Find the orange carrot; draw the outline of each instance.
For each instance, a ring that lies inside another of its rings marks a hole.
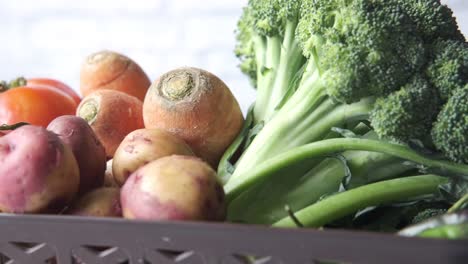
[[[89,123],[96,135],[103,145],[106,151],[107,158],[112,158],[117,148],[126,135],[134,130],[144,127],[142,116],[142,102],[135,97],[129,95],[122,92],[110,90],[99,90],[90,94],[84,98],[78,107],[77,111],[77,115],[85,119]]]
[[[138,64],[127,56],[111,51],[104,50],[92,54],[87,57],[81,67],[80,76],[80,90],[82,95],[86,96],[94,91],[104,89],[115,90],[123,92],[136,97],[142,101],[143,101],[146,93],[151,82],[147,75]]]
[[[145,98],[143,106],[143,117],[146,128],[158,128],[168,131],[185,140],[196,154],[215,168],[224,152],[240,131],[244,120],[239,104],[225,83],[212,73],[197,68],[185,67],[165,73],[151,85]]]

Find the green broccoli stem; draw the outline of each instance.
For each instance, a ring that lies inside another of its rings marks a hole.
[[[233,221],[238,221],[257,224],[271,224],[288,215],[283,206],[287,205],[298,210],[303,208],[317,201],[324,196],[338,192],[346,174],[346,169],[342,161],[335,158],[326,158],[316,166],[305,172],[298,171],[297,168],[287,168],[287,178],[284,173],[278,173],[267,180],[248,189],[231,202],[228,207],[228,220]],[[373,182],[401,176],[401,174],[414,169],[411,166],[402,166],[402,160],[391,156],[376,152],[354,151],[347,151],[342,154],[346,161],[351,173],[351,180],[346,188],[353,188]],[[266,196],[270,197],[267,199],[261,199]]]
[[[465,206],[468,205],[468,193],[467,193],[463,196],[456,202],[447,210],[447,213],[453,213],[459,210]]]
[[[262,121],[268,122],[276,111],[279,104],[283,99],[292,85],[295,77],[305,62],[305,58],[302,54],[302,51],[297,42],[295,36],[295,29],[297,25],[297,21],[287,21],[285,28],[285,32],[282,43],[278,46],[279,37],[267,37],[267,53],[266,62],[263,68],[263,72],[257,72],[262,76],[266,76],[259,86],[255,111],[255,118],[254,123],[257,124]]]
[[[445,183],[449,180],[444,177],[433,175],[420,175],[383,181],[366,185],[330,196],[299,211],[294,214],[297,219],[306,227],[319,227],[365,208],[372,206],[376,206],[388,203],[417,198],[422,196],[434,194],[438,191],[439,185]],[[272,225],[276,227],[297,227],[290,217],[286,217]]]
[[[270,159],[263,162],[259,163],[253,168],[235,178],[232,177],[224,186],[228,203],[245,191],[254,185],[269,179],[271,175],[278,171],[285,171],[286,168],[317,159],[337,153],[349,150],[356,150],[378,152],[393,156],[419,164],[433,169],[437,169],[443,173],[447,172],[464,175],[468,174],[468,165],[456,163],[444,160],[432,159],[421,154],[404,145],[386,142],[380,140],[353,138],[338,138],[332,139],[322,140],[291,149]]]
[[[254,112],[254,119],[256,124],[262,121],[265,114],[264,112],[269,104],[272,90],[273,83],[276,75],[277,67],[279,65],[282,46],[281,48],[282,43],[279,36],[270,36],[268,37],[263,37],[265,42],[265,47],[264,45],[265,52],[264,56],[257,58],[262,61],[257,61],[257,75],[258,79],[257,84],[257,101],[255,105]]]
[[[295,29],[297,25],[297,22],[289,21],[286,25],[284,38],[282,45],[282,49],[277,71],[275,73],[275,78],[270,91],[268,103],[264,108],[263,116],[259,117],[264,121],[267,122],[271,119],[278,109],[279,104],[284,100],[288,93],[289,89],[293,89],[295,78],[306,61],[304,56],[302,54],[302,50],[297,42],[295,38]]]
[[[246,173],[259,164],[288,150],[305,144],[323,139],[330,132],[333,127],[342,127],[350,122],[367,119],[369,113],[373,107],[374,98],[367,98],[352,104],[335,104],[331,99],[326,96],[319,96],[322,100],[314,109],[309,109],[305,102],[311,102],[317,98],[309,93],[312,98],[304,98],[293,107],[289,105],[290,101],[283,107],[289,107],[289,110],[283,110],[279,113],[269,122],[264,127],[241,156],[236,165],[236,169],[227,184],[234,185],[244,180]]]
[[[257,82],[257,86],[259,87],[263,87],[264,85],[264,79],[262,74],[262,70],[265,66],[266,60],[266,39],[258,34],[259,33],[254,33],[253,40],[255,52],[255,59],[257,67],[256,70]]]

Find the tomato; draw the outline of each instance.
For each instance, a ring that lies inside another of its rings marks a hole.
[[[36,86],[38,85],[43,86],[47,86],[55,88],[60,90],[64,92],[70,96],[75,101],[78,106],[79,102],[80,104],[81,98],[71,87],[64,83],[60,81],[54,79],[46,78],[28,78],[27,81],[26,86]]]
[[[35,125],[46,127],[55,118],[62,115],[74,115],[78,104],[68,94],[63,91],[48,86],[34,85],[29,84],[28,86],[23,86],[10,89],[4,92],[0,93],[0,124],[12,124],[22,122],[26,122]]]

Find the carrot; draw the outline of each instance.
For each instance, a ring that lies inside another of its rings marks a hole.
[[[104,50],[88,55],[81,67],[80,74],[80,90],[82,95],[86,96],[97,90],[106,89],[120,91],[136,97],[142,101],[143,101],[146,93],[151,82],[147,75],[137,63],[128,57],[113,51]]]
[[[212,167],[216,168],[221,156],[240,131],[244,120],[239,104],[225,83],[213,74],[201,69],[189,67],[183,67],[165,73],[151,85],[143,103],[143,117],[146,128],[156,128],[169,131],[185,141],[191,147],[195,154],[209,163]]]
[[[126,135],[134,130],[139,129],[144,127],[142,116],[142,102],[135,97],[129,95],[122,92],[111,90],[98,90],[85,97],[77,108],[77,114],[88,122],[105,149],[107,158],[112,158],[117,148]]]

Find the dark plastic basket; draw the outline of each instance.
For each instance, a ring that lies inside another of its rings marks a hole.
[[[455,241],[400,237],[395,235],[335,230],[284,229],[223,223],[181,222],[153,222],[131,221],[123,219],[105,219],[64,216],[30,215],[14,215],[2,214],[0,218],[0,263],[58,263],[62,264],[79,263],[93,264],[98,263],[132,263],[136,264],[155,263],[159,264],[172,263],[197,264],[243,264],[247,263],[268,264],[368,263],[376,264],[432,263],[468,263],[468,241]]]

